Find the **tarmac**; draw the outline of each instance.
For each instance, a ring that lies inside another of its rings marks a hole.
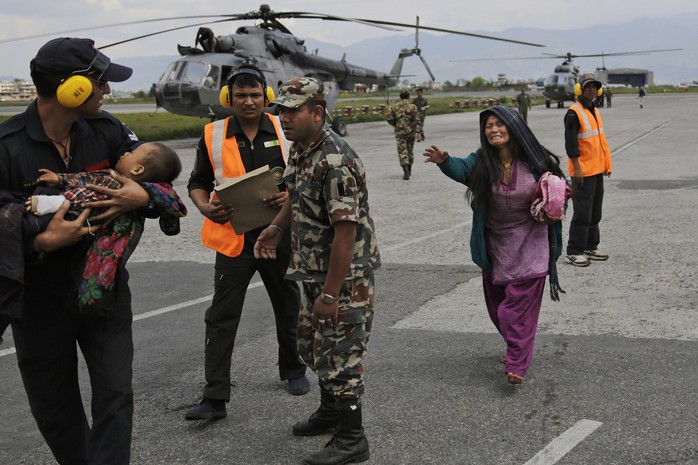
[[[544,299],[533,362],[522,386],[508,386],[498,356],[505,346],[486,315],[478,268],[471,262],[468,241],[472,216],[464,200],[465,187],[446,178],[434,165],[421,163],[425,144],[437,144],[455,156],[465,156],[479,146],[477,112],[426,117],[426,142],[416,144],[412,180],[403,181],[390,125],[380,122],[350,125],[347,139],[366,164],[370,202],[384,265],[376,274],[376,312],[366,365],[364,423],[372,454],[366,464],[543,465],[577,465],[698,464],[698,343],[698,280],[696,227],[698,222],[698,94],[652,94],[645,98],[643,110],[633,96],[615,95],[612,108],[600,109],[613,155],[614,174],[606,181],[600,248],[612,258],[581,269],[558,261],[563,294],[559,303]],[[256,277],[248,292],[233,359],[233,392],[226,419],[213,422],[185,422],[183,412],[200,399],[203,386],[204,313],[212,295],[214,253],[199,244],[201,217],[187,197],[190,215],[183,220],[180,236],[165,237],[152,220],[129,264],[133,297],[135,358],[134,363],[135,415],[131,464],[300,464],[305,455],[323,447],[329,436],[299,438],[292,435],[290,425],[313,412],[320,400],[316,376],[310,371],[312,390],[304,396],[291,396],[278,377],[273,317],[268,296]],[[0,349],[0,464],[54,464],[30,414],[17,367],[11,332]],[[529,112],[529,124],[542,143],[566,161],[563,136],[563,110],[538,107]],[[186,198],[186,182],[194,160],[195,140],[171,141],[185,167],[174,187]],[[84,364],[79,362],[85,403],[89,410],[89,385]]]

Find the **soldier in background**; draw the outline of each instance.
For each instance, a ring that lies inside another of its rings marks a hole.
[[[527,123],[527,116],[528,110],[532,108],[530,96],[526,92],[526,87],[522,85],[520,94],[516,96],[516,100],[518,111],[521,115],[525,123]]]
[[[420,124],[421,130],[420,134],[421,138],[421,142],[425,140],[424,129],[424,124],[426,115],[426,111],[429,106],[427,99],[423,97],[423,88],[416,88],[417,96],[413,99],[413,103],[417,108],[420,120]]]
[[[325,124],[326,95],[323,83],[311,78],[296,78],[281,86],[279,97],[274,103],[280,107],[280,119],[286,137],[293,141],[283,178],[290,193],[280,212],[268,227],[261,232],[254,247],[255,258],[274,259],[285,230],[290,227],[293,256],[287,272],[289,279],[302,281],[303,294],[298,322],[298,346],[301,357],[317,374],[320,385],[320,406],[309,418],[293,425],[293,435],[312,436],[335,432],[325,448],[306,457],[305,465],[336,465],[369,460],[369,447],[362,424],[362,395],[364,391],[363,360],[366,354],[374,311],[374,270],[381,266],[373,221],[370,215],[365,171],[362,161],[351,147]]]
[[[406,89],[400,92],[400,101],[394,104],[391,109],[387,121],[394,129],[400,165],[403,167],[403,180],[409,180],[411,173],[411,168],[414,161],[413,149],[415,141],[421,141],[421,134],[422,130],[417,106],[409,101],[410,94]]]

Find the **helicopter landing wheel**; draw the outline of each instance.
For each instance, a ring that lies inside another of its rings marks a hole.
[[[550,108],[551,106],[551,100],[547,99],[546,98],[545,104],[546,108]]]
[[[557,108],[562,109],[560,108],[564,108],[564,101],[559,101],[557,104]]]
[[[331,125],[332,130],[340,136],[344,137],[348,135],[346,121],[345,123],[344,119],[338,116],[333,119]]]

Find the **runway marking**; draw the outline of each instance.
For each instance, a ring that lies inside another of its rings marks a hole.
[[[452,226],[427,235],[415,238],[404,242],[398,243],[388,247],[380,247],[380,253],[389,252],[421,242],[425,240],[430,239],[449,232],[455,230],[462,228],[470,224],[472,221],[465,221]]]
[[[9,355],[16,353],[16,349],[13,347],[11,347],[7,349],[0,350],[0,357],[6,356]]]
[[[678,116],[655,128],[643,134],[635,139],[628,142],[616,149],[611,149],[612,156],[615,156],[629,148],[633,145],[639,142],[645,138],[662,129],[670,124],[675,120],[684,116]]]
[[[160,315],[191,306],[210,301],[213,296],[212,294],[207,296],[158,309],[134,315],[133,320],[134,322]],[[15,347],[11,347],[0,351],[0,357],[11,355],[16,353]],[[259,287],[263,285],[262,281],[249,284],[247,290]]]
[[[603,424],[601,422],[590,420],[581,420],[552,441],[532,458],[523,465],[552,465],[556,463],[578,444]]]

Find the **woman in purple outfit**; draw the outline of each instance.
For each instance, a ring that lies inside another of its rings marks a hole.
[[[521,384],[532,360],[534,341],[545,284],[545,277],[550,275],[550,291],[552,300],[559,300],[559,292],[563,292],[557,279],[556,262],[562,250],[562,222],[543,215],[540,222],[531,215],[532,196],[537,181],[543,173],[548,172],[564,178],[558,158],[540,144],[518,112],[502,106],[495,106],[480,113],[480,130],[481,148],[464,158],[453,157],[435,145],[425,149],[425,161],[437,164],[443,173],[452,179],[468,186],[466,197],[473,211],[473,219],[470,243],[472,259],[481,268],[485,300],[491,320],[507,344],[506,355],[499,360],[504,363],[507,381],[512,384]]]

